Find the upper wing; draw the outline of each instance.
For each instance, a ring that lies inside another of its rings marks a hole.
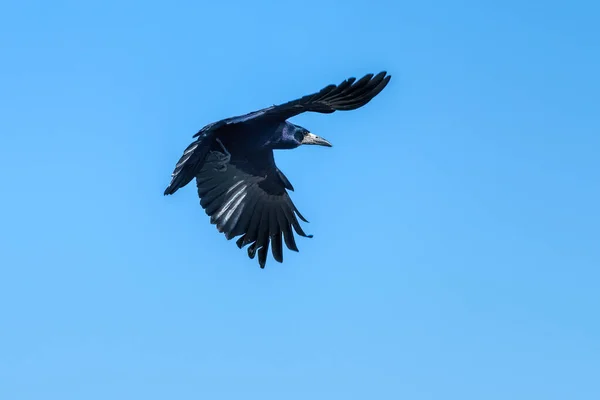
[[[249,243],[248,256],[253,259],[257,251],[260,268],[264,268],[270,245],[274,259],[279,262],[283,261],[282,237],[289,250],[298,251],[292,229],[299,235],[306,237],[313,237],[304,233],[295,215],[307,222],[294,205],[286,190],[294,190],[286,177],[276,168],[271,149],[254,155],[249,158],[238,157],[217,150],[215,145],[208,153],[204,163],[196,177],[198,192],[201,206],[210,217],[210,222],[229,239],[241,235],[236,244],[241,248]]]
[[[305,112],[332,113],[339,110],[354,110],[367,104],[386,87],[391,78],[385,70],[376,75],[368,74],[357,81],[354,77],[348,78],[338,85],[331,84],[325,87],[318,92],[278,105],[271,106],[263,109],[246,114],[229,118],[221,121],[225,124],[234,124],[247,122],[260,118],[274,118],[282,121]],[[195,136],[201,135],[200,131]]]
[[[357,81],[354,77],[347,79],[338,85],[329,85],[317,92],[286,103],[265,109],[263,115],[266,117],[271,116],[275,116],[284,120],[305,112],[331,113],[342,110],[352,110],[360,108],[368,103],[386,87],[391,77],[385,70],[376,75],[368,74]]]

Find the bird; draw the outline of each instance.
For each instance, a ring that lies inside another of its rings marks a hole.
[[[235,244],[241,249],[248,245],[247,252],[249,258],[254,259],[257,253],[260,268],[264,270],[270,246],[274,261],[283,263],[283,242],[290,251],[299,252],[293,231],[299,236],[313,238],[304,232],[298,220],[309,223],[296,207],[287,191],[294,191],[292,184],[275,163],[273,150],[292,150],[302,145],[333,146],[330,142],[301,126],[292,123],[287,120],[305,112],[330,114],[336,111],[355,110],[367,104],[387,86],[391,78],[386,70],[376,74],[369,73],[359,79],[351,77],[338,84],[330,84],[318,91],[290,101],[241,115],[210,123],[199,130],[176,164],[169,184],[163,195],[172,195],[195,179],[200,205],[210,218],[210,222],[229,240],[239,236]]]

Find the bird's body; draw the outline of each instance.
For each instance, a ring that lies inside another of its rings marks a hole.
[[[291,250],[298,251],[292,229],[300,236],[311,237],[302,230],[297,217],[306,222],[289,197],[287,190],[294,190],[290,182],[275,164],[273,150],[292,149],[304,144],[331,146],[329,142],[311,133],[303,127],[290,123],[287,119],[304,112],[332,113],[337,110],[353,110],[366,104],[389,83],[390,76],[383,72],[377,75],[369,74],[359,80],[350,77],[339,85],[330,85],[318,92],[284,104],[273,106],[244,115],[225,119],[205,126],[195,136],[196,140],[187,147],[175,168],[171,181],[164,194],[172,194],[195,178],[201,205],[219,231],[224,233],[228,239],[239,236],[237,243],[240,248],[249,244],[248,255],[253,258],[258,250],[259,265],[264,268],[270,245],[275,261],[283,262],[282,242]]]
[[[247,154],[257,151],[268,149],[274,150],[290,148],[294,143],[285,140],[289,138],[286,133],[293,131],[293,127],[290,123],[274,121],[262,121],[258,120],[245,123],[232,125],[222,128],[218,136],[224,146],[228,149],[241,149]]]

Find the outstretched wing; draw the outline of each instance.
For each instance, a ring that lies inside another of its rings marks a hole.
[[[317,92],[286,103],[265,109],[261,117],[276,117],[284,120],[305,112],[332,113],[336,111],[344,111],[357,109],[367,104],[386,87],[391,77],[384,71],[376,75],[372,74],[367,74],[358,81],[353,77],[347,79],[338,85],[329,85]]]
[[[338,85],[332,84],[325,87],[318,92],[278,105],[269,107],[243,115],[232,117],[222,121],[226,124],[232,124],[248,122],[260,118],[271,118],[283,121],[287,119],[305,112],[331,113],[343,110],[354,110],[367,104],[386,87],[392,77],[385,70],[376,75],[372,74],[367,74],[357,81],[354,77],[348,78]]]
[[[196,180],[200,204],[220,232],[224,233],[228,240],[241,235],[237,242],[239,248],[249,244],[248,256],[253,259],[257,251],[260,268],[265,267],[269,247],[271,247],[274,259],[279,262],[283,262],[283,253],[282,238],[289,250],[298,251],[292,229],[300,236],[309,237],[302,229],[296,216],[307,222],[294,205],[286,190],[293,190],[291,184],[275,165],[272,150],[267,150],[244,157],[218,150],[216,145],[208,153],[202,167],[196,176]]]

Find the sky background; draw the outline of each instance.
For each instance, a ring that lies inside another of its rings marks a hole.
[[[600,3],[589,1],[316,1],[290,2],[258,1],[7,1],[0,6],[0,173],[0,398],[8,400],[205,399],[566,399],[600,399],[600,94]],[[301,115],[293,120],[334,143],[334,148],[309,147],[275,153],[277,162],[296,188],[291,198],[311,223],[302,225],[314,239],[298,238],[299,253],[285,252],[283,265],[269,258],[264,270],[209,224],[192,185],[167,198],[162,195],[174,166],[193,134],[207,123],[296,98],[350,77],[383,70],[393,75],[390,85],[364,109],[327,115]]]

